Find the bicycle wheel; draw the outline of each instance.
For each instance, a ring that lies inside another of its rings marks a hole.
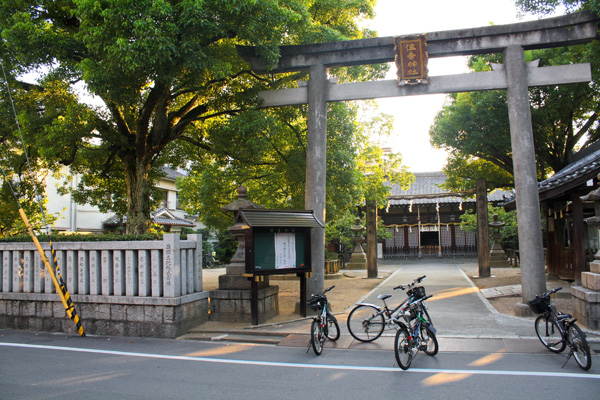
[[[334,341],[338,340],[340,336],[340,331],[338,322],[334,315],[328,311],[326,315],[326,336],[328,340]]]
[[[535,321],[535,330],[538,337],[542,344],[552,352],[559,353],[563,351],[566,346],[566,342],[556,321],[553,319],[544,315],[539,315]]]
[[[376,307],[368,305],[359,305],[352,310],[349,315],[347,321],[347,326],[350,333],[355,339],[364,342],[370,342],[375,340],[382,334],[385,327],[385,321],[382,313]]]
[[[577,325],[573,324],[569,326],[568,331],[569,342],[573,345],[573,355],[578,365],[584,370],[589,370],[592,362],[591,357],[589,346],[586,339],[585,335]]]
[[[422,324],[420,328],[420,337],[422,345],[424,346],[423,350],[427,355],[434,356],[438,353],[439,348],[437,339],[432,330],[428,327]]]
[[[311,343],[314,351],[316,355],[320,355],[322,353],[325,336],[322,329],[320,321],[317,319],[313,319],[311,326]]]
[[[399,366],[404,370],[406,370],[409,368],[412,361],[412,348],[409,339],[409,334],[407,328],[401,325],[396,333],[394,345],[395,357]]]

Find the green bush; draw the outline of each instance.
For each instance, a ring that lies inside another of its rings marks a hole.
[[[494,207],[490,204],[488,204],[488,216],[489,222],[493,222],[493,215],[497,213],[499,222],[504,222],[505,224],[500,230],[500,243],[503,249],[518,249],[518,232],[516,211],[506,211],[500,207]],[[470,210],[460,216],[461,222],[461,229],[465,231],[477,232],[477,216],[474,210]],[[490,246],[493,241],[490,228]]]
[[[75,234],[63,235],[59,234],[50,236],[46,235],[37,235],[38,240],[41,242],[48,242],[50,239],[54,242],[88,242],[111,241],[134,241],[157,240],[162,240],[162,234],[154,233],[148,233],[150,234],[138,235],[130,235],[108,234],[97,235],[81,234]],[[0,239],[0,242],[33,242],[32,238],[28,235],[23,236],[14,236]]]

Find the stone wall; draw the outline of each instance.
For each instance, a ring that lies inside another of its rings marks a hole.
[[[596,254],[596,260],[590,263],[590,272],[582,272],[582,286],[575,286],[570,289],[574,300],[574,316],[589,328],[595,330],[600,330],[600,261]]]
[[[85,333],[105,335],[164,337],[175,337],[208,320],[208,292],[202,291],[202,235],[189,235],[186,241],[179,240],[179,234],[165,234],[162,241],[116,242],[62,242],[54,243],[57,265],[73,301]],[[75,323],[67,318],[65,309],[40,256],[32,243],[0,244],[0,327],[7,328],[65,332],[76,332]],[[48,244],[42,244],[48,258],[53,258]]]
[[[210,319],[214,321],[237,322],[248,322],[251,315],[251,290],[237,290],[219,289],[210,292],[210,304],[211,314]],[[261,324],[279,314],[278,292],[279,286],[267,286],[258,290],[258,323]]]

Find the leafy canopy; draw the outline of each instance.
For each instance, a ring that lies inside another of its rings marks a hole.
[[[491,188],[513,187],[513,166],[507,103],[505,91],[486,91],[450,95],[446,104],[436,117],[430,129],[430,140],[434,146],[445,149],[449,153],[448,162],[445,170],[449,177],[446,186],[458,190],[473,190],[476,179],[487,179]],[[598,140],[598,105],[600,101],[599,79],[600,47],[596,41],[590,44],[557,49],[546,49],[526,52],[526,61],[540,59],[539,67],[588,62],[592,64],[592,84],[563,85],[533,88],[529,89],[538,178],[544,179],[568,165],[574,152],[584,149]],[[489,62],[502,62],[502,55],[472,56],[469,66],[476,72],[489,70]]]
[[[224,158],[221,148],[233,149],[236,142],[224,140],[236,127],[247,133],[246,127],[239,124],[242,113],[255,108],[257,90],[290,85],[302,74],[266,78],[254,76],[237,55],[235,45],[253,45],[269,65],[275,65],[279,55],[279,46],[371,37],[372,32],[361,30],[357,24],[358,19],[373,17],[374,0],[100,0],[44,0],[40,1],[6,0],[0,3],[0,56],[8,71],[11,87],[21,92],[24,100],[17,105],[19,110],[31,110],[22,114],[27,123],[29,143],[38,150],[46,165],[68,165],[71,172],[81,174],[81,184],[73,190],[76,200],[98,206],[102,211],[127,212],[127,233],[147,232],[153,203],[152,187],[160,175],[160,167],[166,163],[176,167],[185,165],[190,154],[195,154],[203,163]],[[85,104],[76,94],[76,82],[94,95],[100,106]],[[35,72],[41,77],[35,84],[23,82],[22,75]],[[349,80],[361,77],[360,68],[349,68],[346,73]],[[217,132],[223,132],[225,138],[218,138]],[[238,159],[251,157],[244,153]],[[268,120],[255,123],[270,124]]]

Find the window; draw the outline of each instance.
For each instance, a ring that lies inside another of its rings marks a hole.
[[[163,190],[162,192],[161,190],[161,201],[160,206],[163,207],[168,208],[168,192],[167,190]]]

